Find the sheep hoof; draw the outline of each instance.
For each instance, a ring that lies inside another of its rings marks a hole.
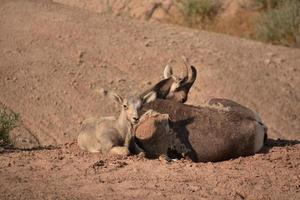
[[[171,158],[170,158],[166,155],[160,155],[159,158],[160,161],[165,163],[170,164],[172,160]]]
[[[110,154],[113,155],[125,157],[129,155],[130,153],[127,147],[114,147],[110,150]]]
[[[146,157],[145,152],[141,152],[137,155],[139,159],[145,158]]]

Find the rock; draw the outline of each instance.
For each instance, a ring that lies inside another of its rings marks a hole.
[[[268,65],[271,63],[271,60],[269,59],[265,59],[264,62],[267,66]]]

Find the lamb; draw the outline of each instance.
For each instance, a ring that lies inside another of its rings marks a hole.
[[[99,119],[95,118],[89,119],[85,121],[81,130],[78,137],[78,144],[81,149],[91,152],[99,152],[103,154],[112,154],[117,155],[126,156],[130,154],[129,147],[132,141],[133,133],[133,125],[138,123],[139,119],[139,115],[138,112],[141,108],[143,104],[151,101],[155,95],[154,93],[149,93],[141,97],[129,97],[125,99],[113,92],[105,92],[105,94],[112,98],[115,101],[122,107],[119,117],[117,119],[114,117],[104,117]]]

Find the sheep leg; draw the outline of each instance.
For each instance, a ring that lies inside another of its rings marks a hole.
[[[173,143],[173,149],[174,149],[184,157],[185,157],[185,155],[191,152],[191,149],[189,148],[182,142],[176,137]]]
[[[171,158],[170,159],[167,155],[161,154],[163,155],[160,155],[158,159],[163,162],[169,163],[173,160]]]
[[[130,153],[127,147],[121,146],[115,146],[117,147],[112,147],[109,152],[110,154],[115,155],[124,156],[128,156]]]

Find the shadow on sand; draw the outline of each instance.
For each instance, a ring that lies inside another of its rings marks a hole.
[[[268,153],[272,148],[276,147],[280,147],[293,146],[299,144],[300,144],[300,141],[296,140],[292,140],[278,139],[275,140],[275,139],[268,138],[261,152],[264,153]]]
[[[28,151],[35,151],[50,150],[59,149],[62,147],[56,146],[48,145],[50,146],[33,147],[35,148],[25,149],[12,147],[8,147],[0,149],[0,154],[9,153],[21,152]]]

